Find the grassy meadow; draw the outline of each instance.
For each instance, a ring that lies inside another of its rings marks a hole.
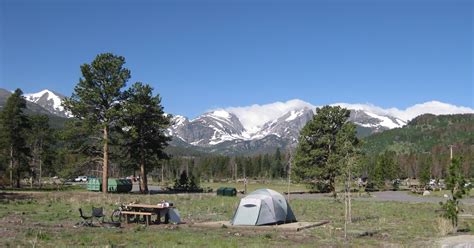
[[[210,229],[194,227],[192,223],[208,221],[230,220],[239,201],[238,197],[219,197],[212,194],[146,195],[124,194],[107,194],[76,191],[61,192],[1,192],[0,215],[0,247],[30,246],[38,247],[92,246],[135,247],[153,246],[168,247],[305,247],[326,246],[343,246],[347,244],[355,246],[374,246],[391,245],[414,246],[432,246],[437,238],[441,237],[442,231],[435,210],[440,207],[436,204],[418,204],[391,202],[353,201],[353,223],[349,225],[349,239],[345,241],[343,232],[344,204],[330,199],[311,200],[307,199],[292,199],[290,203],[298,220],[303,221],[331,220],[330,224],[298,232],[268,231],[259,231],[225,228]],[[80,220],[78,208],[82,207],[88,215],[92,206],[104,206],[107,217],[122,202],[135,202],[155,204],[162,200],[167,200],[175,203],[185,224],[179,225],[154,225],[147,227],[140,224],[130,224],[120,228],[84,227],[74,227]],[[461,221],[461,230],[471,233],[473,222]],[[467,212],[474,213],[474,206],[464,206]]]

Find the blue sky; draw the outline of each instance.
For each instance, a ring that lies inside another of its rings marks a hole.
[[[98,53],[110,52],[127,57],[127,67],[133,72],[129,84],[140,81],[151,84],[162,97],[165,111],[192,117],[212,108],[268,103],[298,98],[316,105],[338,102],[370,103],[383,107],[405,108],[414,104],[434,100],[470,107],[474,107],[473,70],[473,2],[466,0],[417,0],[329,1],[275,0],[155,1],[95,1],[89,0],[51,1],[0,0],[0,87],[12,90],[19,87],[25,92],[36,92],[46,88],[70,96],[80,76],[79,65],[91,62]]]

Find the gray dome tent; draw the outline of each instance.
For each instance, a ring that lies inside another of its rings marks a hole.
[[[296,219],[289,205],[284,197],[279,193],[270,189],[259,189],[242,198],[231,222],[232,225],[255,225],[278,224],[296,222]]]

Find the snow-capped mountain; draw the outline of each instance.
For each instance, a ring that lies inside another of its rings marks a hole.
[[[172,122],[174,123],[171,128],[168,129],[170,135],[192,145],[199,146],[212,146],[229,140],[242,139],[243,135],[244,129],[237,116],[224,110],[218,110],[209,112],[202,115],[197,118],[190,121],[186,118],[182,116],[174,116]]]
[[[316,106],[310,104],[300,100],[291,100],[285,103],[281,102],[263,105],[254,105],[247,107],[243,107],[220,109],[206,113],[191,121],[182,116],[175,116],[173,125],[169,130],[169,134],[183,142],[195,146],[208,148],[212,147],[221,151],[261,149],[260,145],[279,147],[294,146],[297,142],[300,131],[308,121],[312,119],[315,113]],[[416,105],[405,110],[391,109],[385,109],[371,105],[338,103],[334,104],[351,110],[350,121],[354,123],[358,128],[359,135],[363,136],[382,131],[405,126],[409,120],[419,115],[427,113],[440,114],[474,113],[473,109],[433,101]]]
[[[24,94],[24,97],[29,101],[35,103],[39,105],[50,112],[51,113],[61,117],[71,117],[71,114],[64,110],[64,107],[62,106],[62,102],[65,97],[62,95],[49,90],[47,90],[46,89],[36,93],[26,94]]]
[[[374,132],[378,132],[390,129],[397,128],[404,126],[407,122],[395,117],[391,116],[377,114],[370,112],[362,110],[357,110],[351,109],[351,114],[349,120],[358,126],[373,129]]]
[[[299,133],[306,123],[312,119],[314,115],[313,109],[306,107],[299,109],[292,110],[273,120],[269,121],[258,127],[257,132],[253,126],[249,132],[242,124],[236,115],[225,110],[218,110],[204,114],[191,121],[182,116],[177,116],[173,117],[172,126],[168,129],[169,135],[179,139],[191,145],[205,147],[215,146],[229,141],[233,141],[233,145],[247,141],[253,141],[263,139],[269,136],[275,136],[275,139],[291,145],[297,144]],[[368,129],[370,133],[378,132],[405,125],[407,123],[390,116],[384,116],[359,110],[352,110],[350,120],[360,127]]]
[[[275,120],[265,123],[261,129],[253,138],[262,138],[269,135],[275,135],[292,143],[296,143],[300,131],[308,121],[310,121],[314,115],[313,110],[307,107],[304,107],[298,110],[292,110]]]

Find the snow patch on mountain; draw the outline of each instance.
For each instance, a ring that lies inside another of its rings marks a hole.
[[[378,124],[385,127],[386,127],[390,129],[401,127],[401,125],[397,123],[396,123],[389,118],[385,116],[383,116],[368,112],[364,112],[368,115],[373,118],[381,120],[382,121]]]
[[[217,110],[213,112],[212,111],[212,115],[213,115],[217,117],[226,119],[230,118],[230,116],[229,112],[228,112],[224,110]]]
[[[187,119],[186,117],[179,115],[175,115],[177,116],[173,116],[172,120],[173,126],[182,126],[185,122]]]
[[[62,99],[57,95],[51,91],[50,91],[46,89],[41,91],[40,92],[28,94],[24,94],[24,97],[28,100],[35,103],[41,98],[44,96],[45,96],[47,101],[52,101],[53,105],[52,106],[56,109],[62,111],[64,110],[64,107],[60,104],[62,104]]]
[[[65,117],[72,117],[72,114],[70,112],[66,111],[62,105],[63,100],[64,96],[61,95],[49,90],[46,89],[36,93],[24,94],[25,99],[29,101],[37,104],[41,106],[50,112],[57,115]]]
[[[284,120],[286,121],[291,121],[302,115],[304,113],[301,111],[297,111],[293,110],[290,112],[290,116],[289,117]]]
[[[314,109],[314,106],[304,101],[298,99],[295,99],[284,102],[278,102],[267,104],[262,105],[256,104],[250,106],[238,107],[233,107],[225,108],[225,110],[236,115],[239,119],[246,131],[245,136],[250,137],[254,134],[258,132],[263,125],[268,122],[275,120],[289,112],[293,110],[298,110],[307,107]]]

